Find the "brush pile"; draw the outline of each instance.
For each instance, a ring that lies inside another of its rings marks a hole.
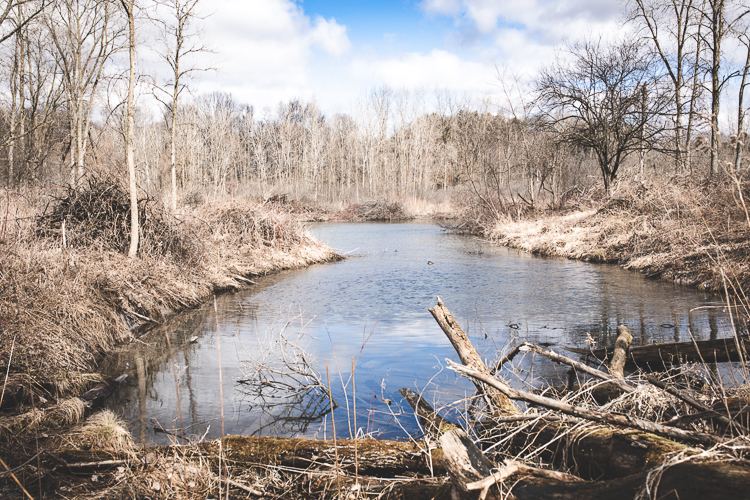
[[[96,174],[84,180],[78,188],[66,187],[62,194],[53,196],[43,213],[36,218],[37,234],[44,238],[65,238],[65,247],[93,247],[102,251],[127,252],[129,244],[131,211],[129,194],[121,181],[104,174]],[[202,248],[196,236],[152,198],[145,197],[138,200],[140,228],[140,252],[163,256],[169,256],[173,259],[188,264],[195,263],[200,256]]]
[[[374,221],[395,221],[406,220],[411,218],[406,212],[402,204],[396,201],[377,200],[363,203],[355,207],[356,216],[361,220]]]
[[[668,375],[639,371],[625,378],[623,372],[632,335],[625,326],[618,327],[618,338],[606,372],[536,345],[522,342],[503,357],[490,372],[444,304],[440,300],[431,312],[457,351],[462,364],[447,360],[449,369],[470,378],[477,388],[477,396],[467,403],[465,429],[448,425],[417,395],[401,391],[429,431],[439,441],[452,483],[453,498],[579,499],[584,498],[636,499],[644,498],[715,499],[745,497],[750,486],[750,467],[745,457],[750,450],[750,400],[746,383],[726,388],[708,367],[704,372],[689,366],[675,367]],[[567,387],[532,391],[514,388],[505,380],[515,372],[507,367],[519,353],[534,355],[536,364],[542,357],[570,369]],[[743,352],[740,378],[747,380],[747,352]],[[483,453],[475,443],[485,448]]]

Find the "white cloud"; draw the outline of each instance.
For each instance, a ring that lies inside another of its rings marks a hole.
[[[419,88],[433,89],[437,88],[460,92],[483,93],[492,91],[496,82],[495,70],[493,66],[465,60],[454,54],[444,50],[434,49],[428,54],[408,53],[396,58],[378,60],[374,61],[362,58],[355,60],[352,65],[352,70],[356,78],[374,85],[386,85],[396,88],[414,89]]]
[[[351,48],[351,44],[346,33],[346,27],[336,23],[335,19],[327,20],[319,16],[315,20],[314,28],[311,34],[313,43],[332,55],[339,57],[345,54]]]
[[[335,19],[326,19],[319,17],[312,21],[304,12],[301,5],[291,0],[214,0],[211,5],[213,13],[206,21],[206,38],[216,51],[216,55],[203,57],[203,62],[218,68],[216,72],[202,76],[200,86],[202,92],[217,90],[232,92],[238,100],[252,104],[259,108],[268,106],[275,107],[277,103],[294,97],[309,98],[313,93],[310,72],[316,61],[316,57],[331,55],[337,57],[344,55],[351,47],[346,31],[346,27],[337,23]]]
[[[598,32],[607,28],[617,19],[622,5],[619,0],[424,0],[420,5],[423,11],[430,15],[438,15],[452,17],[457,25],[462,28],[465,41],[472,41],[482,36],[493,35],[504,29],[510,28],[522,30],[537,40],[558,41],[566,36],[576,36],[582,33],[576,30],[582,25],[586,27],[585,31]]]

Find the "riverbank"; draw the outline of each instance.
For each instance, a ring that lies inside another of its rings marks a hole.
[[[172,216],[150,199],[141,201],[141,244],[137,258],[129,259],[125,253],[129,215],[126,191],[110,179],[97,179],[77,191],[59,191],[55,200],[16,200],[4,225],[0,280],[2,331],[0,338],[0,365],[5,373],[1,409],[37,410],[83,392],[101,380],[95,375],[97,364],[116,345],[132,341],[144,330],[162,323],[181,310],[197,307],[217,293],[247,287],[255,276],[341,258],[338,254],[309,235],[297,217],[247,200],[209,201]],[[0,421],[0,431],[7,436],[16,430],[12,420]],[[34,207],[46,206],[45,212]]]
[[[710,181],[700,184],[675,182],[664,185],[622,184],[609,199],[598,202],[590,202],[562,211],[531,211],[519,218],[508,218],[477,225],[474,231],[501,245],[524,250],[536,255],[562,257],[593,262],[614,263],[642,273],[649,278],[666,280],[711,291],[723,291],[725,287],[741,297],[750,284],[750,221],[744,208],[736,184],[727,181]],[[747,200],[750,190],[743,184],[741,195]]]

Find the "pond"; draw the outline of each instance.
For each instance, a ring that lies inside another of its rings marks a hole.
[[[136,439],[148,444],[165,444],[180,438],[215,438],[227,434],[331,438],[334,419],[338,437],[364,434],[384,438],[405,438],[419,431],[418,424],[396,391],[403,387],[413,388],[438,407],[471,397],[473,384],[446,369],[445,358],[457,360],[456,353],[428,311],[440,296],[480,353],[492,361],[515,340],[580,348],[593,339],[600,346],[613,345],[616,326],[623,323],[631,329],[636,344],[690,339],[690,331],[698,340],[728,335],[727,321],[720,313],[718,296],[653,280],[615,266],[537,257],[493,245],[476,238],[452,234],[430,223],[325,223],[310,228],[315,237],[348,255],[346,260],[260,278],[248,291],[220,296],[214,304],[181,315],[110,358],[109,372],[131,374],[107,404],[127,420]],[[307,366],[317,371],[321,387],[328,387],[339,406],[331,415],[324,391],[314,390],[301,394],[283,389],[271,372],[291,369],[311,373],[298,362],[304,353]],[[515,365],[514,383],[535,385],[565,374],[550,363],[525,359]],[[266,368],[264,379],[257,379],[257,366]],[[277,363],[285,355],[288,367]]]

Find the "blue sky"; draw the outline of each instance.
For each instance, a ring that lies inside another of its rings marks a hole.
[[[619,18],[621,0],[382,0],[378,1],[266,0],[204,0],[203,9],[212,13],[204,22],[205,39],[216,52],[206,59],[219,70],[201,76],[194,86],[196,92],[221,91],[230,92],[241,102],[251,104],[258,110],[275,109],[278,102],[296,98],[315,100],[326,113],[354,112],[358,100],[374,88],[387,85],[397,90],[451,91],[456,95],[479,98],[498,94],[497,66],[528,79],[542,63],[554,57],[554,48],[565,39],[574,39],[586,34],[609,33],[621,29]]]

